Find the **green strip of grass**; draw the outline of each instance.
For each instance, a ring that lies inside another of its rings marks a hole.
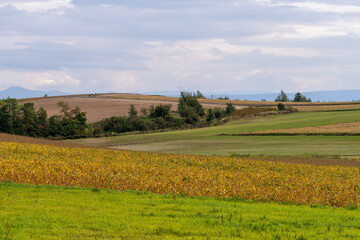
[[[229,156],[234,154],[255,156],[264,155],[280,156],[325,155],[360,155],[360,136],[211,136],[194,139],[165,141],[142,144],[124,145],[120,145],[113,148],[118,149],[126,149],[140,151],[149,151],[169,153],[194,154],[205,155],[214,155]]]
[[[10,183],[0,183],[0,239],[360,239],[360,210],[356,208],[337,208],[317,206],[303,206],[253,202],[230,199],[196,198],[167,195],[158,195],[140,192],[124,192],[93,189],[22,185]]]
[[[280,115],[254,118],[235,121],[228,124],[212,127],[195,129],[146,134],[121,136],[104,138],[90,139],[84,139],[70,140],[73,142],[88,145],[104,147],[118,146],[120,145],[145,144],[159,142],[163,142],[183,140],[197,140],[202,138],[214,136],[221,134],[236,134],[247,133],[257,131],[272,130],[292,128],[309,127],[340,123],[359,121],[359,111],[349,111],[347,112],[304,112],[287,115]]]

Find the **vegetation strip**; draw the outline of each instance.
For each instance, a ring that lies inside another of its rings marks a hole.
[[[0,239],[22,240],[27,239],[173,239],[342,239],[359,239],[360,213],[359,208],[335,208],[316,205],[304,206],[225,199],[188,197],[170,194],[162,195],[143,192],[125,192],[106,190],[68,187],[44,186],[35,186],[26,184],[0,183]]]
[[[18,183],[47,184],[63,186],[75,186],[104,188],[120,190],[130,190],[147,191],[155,193],[170,193],[194,196],[201,196],[233,198],[303,204],[316,204],[336,206],[360,206],[360,168],[312,166],[307,165],[244,160],[234,158],[163,154],[125,151],[115,151],[99,149],[84,149],[53,147],[41,145],[10,143],[5,142],[0,145],[0,181],[13,181]]]
[[[219,134],[216,136],[360,136],[360,133],[352,133],[348,132],[340,133],[297,133],[276,132],[262,133],[258,133],[254,132],[256,133],[247,133],[229,134]]]

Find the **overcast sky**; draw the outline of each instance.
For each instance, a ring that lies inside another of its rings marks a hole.
[[[215,93],[230,91],[277,92],[281,89],[291,92],[296,91],[351,89],[360,89],[360,0],[310,0],[306,1],[296,0],[105,0],[0,0],[0,90],[13,86],[19,86],[31,89],[48,90],[58,90],[71,93],[100,92],[137,92],[193,90],[199,89],[204,92]]]

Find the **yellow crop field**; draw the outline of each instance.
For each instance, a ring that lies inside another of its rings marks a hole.
[[[297,164],[243,160],[236,158],[195,156],[96,149],[83,149],[58,147],[41,145],[3,142],[0,145],[0,181],[13,181],[19,183],[46,184],[64,186],[75,186],[145,191],[157,193],[171,193],[188,195],[247,199],[263,201],[272,201],[302,204],[322,204],[334,206],[360,206],[360,169],[331,166],[317,166]]]

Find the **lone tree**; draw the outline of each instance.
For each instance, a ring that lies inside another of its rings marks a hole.
[[[289,100],[286,93],[282,90],[281,89],[280,93],[275,100],[277,102],[288,102]]]
[[[298,91],[295,95],[294,100],[292,101],[297,102],[311,102],[311,99],[309,98],[307,98],[299,92]]]

